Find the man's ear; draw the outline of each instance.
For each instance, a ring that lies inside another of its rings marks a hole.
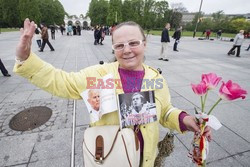
[[[91,103],[90,99],[89,98],[88,100],[87,100],[90,105]]]

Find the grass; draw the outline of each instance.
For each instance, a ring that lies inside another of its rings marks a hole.
[[[17,28],[0,28],[0,32],[8,32],[19,31],[21,29]]]
[[[193,32],[191,31],[183,31],[182,34],[182,36],[188,37],[192,37],[193,36]],[[234,38],[236,34],[224,33],[222,33],[222,37],[225,37]],[[149,34],[156,35],[161,35],[161,32],[163,31],[159,31],[153,30],[149,32]],[[197,32],[196,35],[196,37],[200,37],[202,36],[202,32]],[[210,37],[216,37],[216,33],[211,33]],[[175,31],[170,31],[169,34],[171,36],[172,38],[172,36],[174,32]],[[146,30],[145,33],[147,33]],[[203,37],[205,36],[204,34]]]

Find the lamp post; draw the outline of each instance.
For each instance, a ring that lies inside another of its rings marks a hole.
[[[198,25],[200,19],[201,9],[203,1],[204,0],[201,0],[199,11],[197,20],[195,28],[193,35],[193,38],[195,38],[196,33]]]

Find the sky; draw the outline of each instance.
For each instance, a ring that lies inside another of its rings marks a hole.
[[[250,13],[250,0],[203,0],[202,9],[202,11],[206,13],[207,14],[216,12],[220,10],[222,10],[227,14],[243,14]],[[65,11],[71,15],[75,15],[80,16],[78,15],[83,14],[85,17],[87,10],[88,12],[88,7],[91,0],[59,0],[62,4],[64,7]],[[170,3],[168,4],[174,3],[178,3],[182,2],[189,12],[198,12],[201,0],[166,0]]]

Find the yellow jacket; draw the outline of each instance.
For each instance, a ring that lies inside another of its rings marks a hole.
[[[43,61],[33,53],[31,53],[28,59],[21,65],[15,64],[13,71],[22,76],[28,79],[32,83],[37,86],[57,96],[74,99],[83,99],[80,95],[86,88],[87,84],[86,77],[92,77],[101,78],[105,75],[111,73],[115,79],[120,79],[118,71],[118,62],[103,64],[105,65],[99,65],[91,66],[82,70],[78,72],[74,72],[68,73],[59,69],[54,68],[53,66]],[[157,116],[158,120],[155,122],[140,126],[144,141],[143,167],[152,167],[157,153],[157,146],[159,138],[159,123],[163,126],[170,129],[174,129],[181,133],[179,126],[179,115],[181,110],[173,108],[170,101],[170,96],[168,87],[166,82],[163,78],[158,72],[158,71],[144,64],[143,65],[145,72],[144,79],[163,79],[163,88],[159,89],[154,89],[155,93],[155,99],[157,111]],[[100,121],[94,123],[92,126],[101,125],[119,125],[119,119],[118,112],[113,112],[108,114],[103,115]],[[119,94],[123,93],[123,89],[116,89],[116,93]],[[143,91],[154,90],[152,89],[145,89],[140,90]],[[171,114],[167,117],[167,113],[171,110]]]

